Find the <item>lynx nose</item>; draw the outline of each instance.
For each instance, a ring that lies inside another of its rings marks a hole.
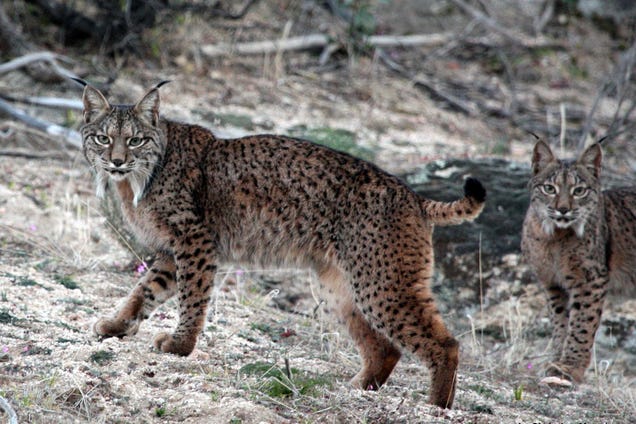
[[[122,159],[113,159],[112,162],[113,165],[118,168],[122,166],[124,162]]]
[[[557,208],[557,211],[562,215],[566,215],[569,210],[570,209],[563,207],[559,207],[561,208]]]

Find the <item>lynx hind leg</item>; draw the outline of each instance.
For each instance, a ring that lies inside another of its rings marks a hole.
[[[369,253],[373,257],[381,258],[376,267],[366,269],[360,265],[353,272],[361,277],[353,283],[355,303],[368,321],[386,337],[399,347],[414,354],[428,366],[431,374],[431,388],[429,398],[429,403],[445,408],[451,408],[454,399],[459,355],[459,344],[445,326],[439,312],[436,307],[429,287],[433,263],[433,252],[430,239],[426,239],[426,234],[431,234],[429,229],[416,226],[406,226],[405,231],[396,231],[392,238]],[[362,264],[361,259],[357,264]]]
[[[168,255],[160,255],[127,297],[122,307],[110,318],[103,318],[97,321],[93,328],[97,335],[104,338],[111,337],[122,337],[128,335],[134,335],[138,330],[141,321],[148,318],[157,307],[173,296],[176,290],[175,273],[175,265],[173,259]]]
[[[353,301],[344,276],[341,271],[334,267],[318,275],[321,282],[327,294],[330,307],[334,309],[340,322],[345,325],[361,356],[362,368],[350,382],[354,387],[365,390],[376,390],[385,383],[401,356],[400,351],[383,335],[371,327]]]

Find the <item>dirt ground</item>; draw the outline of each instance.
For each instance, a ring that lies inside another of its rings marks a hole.
[[[477,269],[464,285],[485,287],[481,303],[454,308],[462,293],[439,295],[446,321],[462,345],[455,408],[446,411],[426,404],[429,382],[427,368],[406,354],[387,383],[377,392],[352,391],[347,382],[358,370],[359,358],[345,331],[324,312],[311,275],[303,270],[226,269],[218,277],[206,327],[194,354],[185,359],[159,353],[151,347],[154,334],[176,327],[176,302],[170,301],[156,312],[132,338],[97,340],[90,327],[99,317],[110,314],[143,272],[142,258],[118,242],[95,196],[92,176],[80,152],[0,114],[0,141],[3,152],[39,152],[42,159],[0,155],[0,396],[10,403],[21,423],[172,423],[397,423],[446,422],[469,423],[636,422],[636,299],[612,298],[603,317],[623,324],[624,334],[599,334],[593,363],[583,384],[559,388],[539,384],[549,349],[550,324],[542,293],[517,254],[506,255],[494,269]],[[242,21],[207,21],[191,14],[164,18],[147,38],[155,43],[152,56],[117,57],[107,61],[79,49],[60,52],[73,57],[87,80],[100,85],[115,77],[107,92],[115,102],[133,102],[160,79],[173,80],[161,90],[163,115],[208,126],[221,136],[269,132],[343,139],[337,147],[366,156],[388,171],[402,175],[436,159],[496,157],[527,164],[534,140],[526,130],[542,130],[553,142],[559,133],[561,104],[565,107],[571,131],[580,128],[598,93],[598,89],[619,57],[618,42],[582,18],[547,33],[560,47],[492,49],[475,43],[389,49],[388,53],[418,75],[437,78],[443,93],[460,93],[478,107],[520,111],[513,120],[488,113],[465,114],[414,81],[387,70],[376,54],[338,51],[323,65],[318,64],[319,51],[207,58],[199,53],[203,44],[280,38],[286,23],[292,22],[291,35],[321,32],[341,37],[347,26],[314,1],[258,1]],[[392,1],[375,7],[380,32],[395,34],[462,32],[472,21],[443,2]],[[79,100],[82,91],[71,83],[43,84],[18,71],[0,75],[0,92],[18,96],[53,96]],[[636,150],[624,136],[606,148],[607,170],[629,176]],[[77,110],[59,112],[25,105],[26,112],[77,129],[81,115]],[[495,18],[525,32],[529,24],[523,12],[509,7],[492,7]],[[602,134],[616,107],[616,98],[602,97],[595,121],[594,135]],[[567,140],[566,151],[576,151],[576,140]],[[436,284],[443,286],[443,275],[437,275]]]

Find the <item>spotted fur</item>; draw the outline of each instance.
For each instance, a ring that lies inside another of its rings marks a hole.
[[[84,92],[85,122],[82,129],[85,156],[96,172],[99,195],[107,182],[114,184],[121,199],[123,211],[139,238],[158,252],[158,258],[113,317],[99,320],[93,330],[101,337],[132,335],[157,306],[176,293],[179,301],[179,323],[173,334],[161,333],[154,339],[157,350],[182,355],[191,354],[206,318],[206,311],[217,266],[227,263],[298,266],[313,269],[338,315],[356,343],[362,357],[362,369],[351,382],[361,389],[377,389],[387,380],[403,350],[409,351],[427,363],[432,373],[431,403],[450,408],[454,397],[458,359],[458,344],[442,322],[430,289],[433,266],[432,230],[434,224],[455,224],[476,218],[484,206],[485,190],[477,180],[467,179],[463,199],[448,204],[421,198],[396,178],[371,164],[311,142],[273,135],[262,135],[233,139],[218,139],[206,128],[159,119],[159,94],[157,88],[150,90],[136,106],[112,106],[97,89],[87,85]]]
[[[600,144],[594,144],[585,150],[577,160],[558,160],[545,142],[539,141],[535,146],[532,161],[532,175],[529,185],[532,200],[523,225],[522,251],[546,291],[554,325],[552,341],[554,352],[553,362],[548,366],[547,373],[580,382],[589,364],[595,335],[599,325],[606,295],[610,288],[618,291],[631,292],[636,288],[636,188],[601,191],[600,181],[602,153]]]

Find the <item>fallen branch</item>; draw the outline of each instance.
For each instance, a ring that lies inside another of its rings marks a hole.
[[[81,148],[81,136],[77,131],[55,124],[44,121],[29,115],[21,110],[15,108],[5,101],[0,99],[0,111],[28,125],[53,136],[61,136],[66,143],[74,148],[79,149]]]
[[[208,57],[214,57],[235,54],[264,54],[292,50],[305,50],[315,48],[323,48],[333,43],[332,39],[328,36],[323,34],[309,34],[309,35],[279,39],[280,40],[268,40],[255,42],[235,43],[221,43],[213,45],[206,45],[201,47],[202,54]],[[435,46],[445,44],[454,38],[454,33],[446,32],[448,33],[430,34],[420,34],[403,36],[381,35],[365,37],[362,43],[374,47],[421,46]]]
[[[255,42],[237,43],[221,43],[213,45],[205,45],[201,47],[201,52],[204,56],[211,57],[215,57],[236,54],[262,54],[293,50],[304,50],[313,48],[324,47],[329,43],[329,37],[322,34],[310,34],[305,36],[295,37],[279,40],[268,40]]]
[[[391,59],[385,52],[380,49],[377,49],[377,54],[380,59],[388,68],[402,76],[407,78],[417,85],[419,85],[425,88],[434,95],[444,100],[464,113],[470,116],[474,116],[478,114],[477,108],[473,105],[462,100],[457,97],[443,91],[439,84],[434,82],[422,75],[414,76],[405,68],[400,64]]]
[[[308,34],[308,35],[272,40],[237,43],[222,43],[200,46],[201,55],[211,58],[223,56],[277,53],[283,51],[306,50],[320,48],[326,48],[333,49],[334,39],[324,34]],[[362,43],[372,47],[438,46],[446,44],[456,39],[456,34],[449,32],[432,34],[419,34],[402,36],[388,35],[376,35],[363,38]],[[527,48],[561,47],[560,43],[543,39],[515,38],[516,42]],[[470,43],[487,45],[491,47],[495,45],[486,38],[464,38],[463,41]]]
[[[66,159],[70,156],[60,151],[51,151],[37,152],[29,150],[21,149],[0,149],[0,156],[13,157],[17,157],[29,159]]]
[[[17,415],[7,400],[0,396],[0,408],[3,409],[8,417],[8,423],[11,424],[17,424],[18,422]]]
[[[523,34],[512,31],[502,25],[494,19],[486,15],[462,0],[451,0],[456,6],[462,9],[472,17],[490,29],[502,35],[511,41],[512,41],[525,47],[536,47],[540,45],[542,46],[546,44],[544,37],[529,37]]]
[[[25,104],[45,107],[78,110],[83,110],[83,103],[79,100],[50,97],[16,97],[0,93],[0,98],[3,98],[8,101]]]
[[[65,79],[74,78],[80,78],[74,73],[66,69],[58,64],[57,60],[62,59],[70,62],[70,59],[58,55],[47,51],[30,53],[12,60],[3,64],[0,64],[0,74],[2,74],[31,65],[38,62],[45,62],[49,64],[53,73],[60,77]]]

